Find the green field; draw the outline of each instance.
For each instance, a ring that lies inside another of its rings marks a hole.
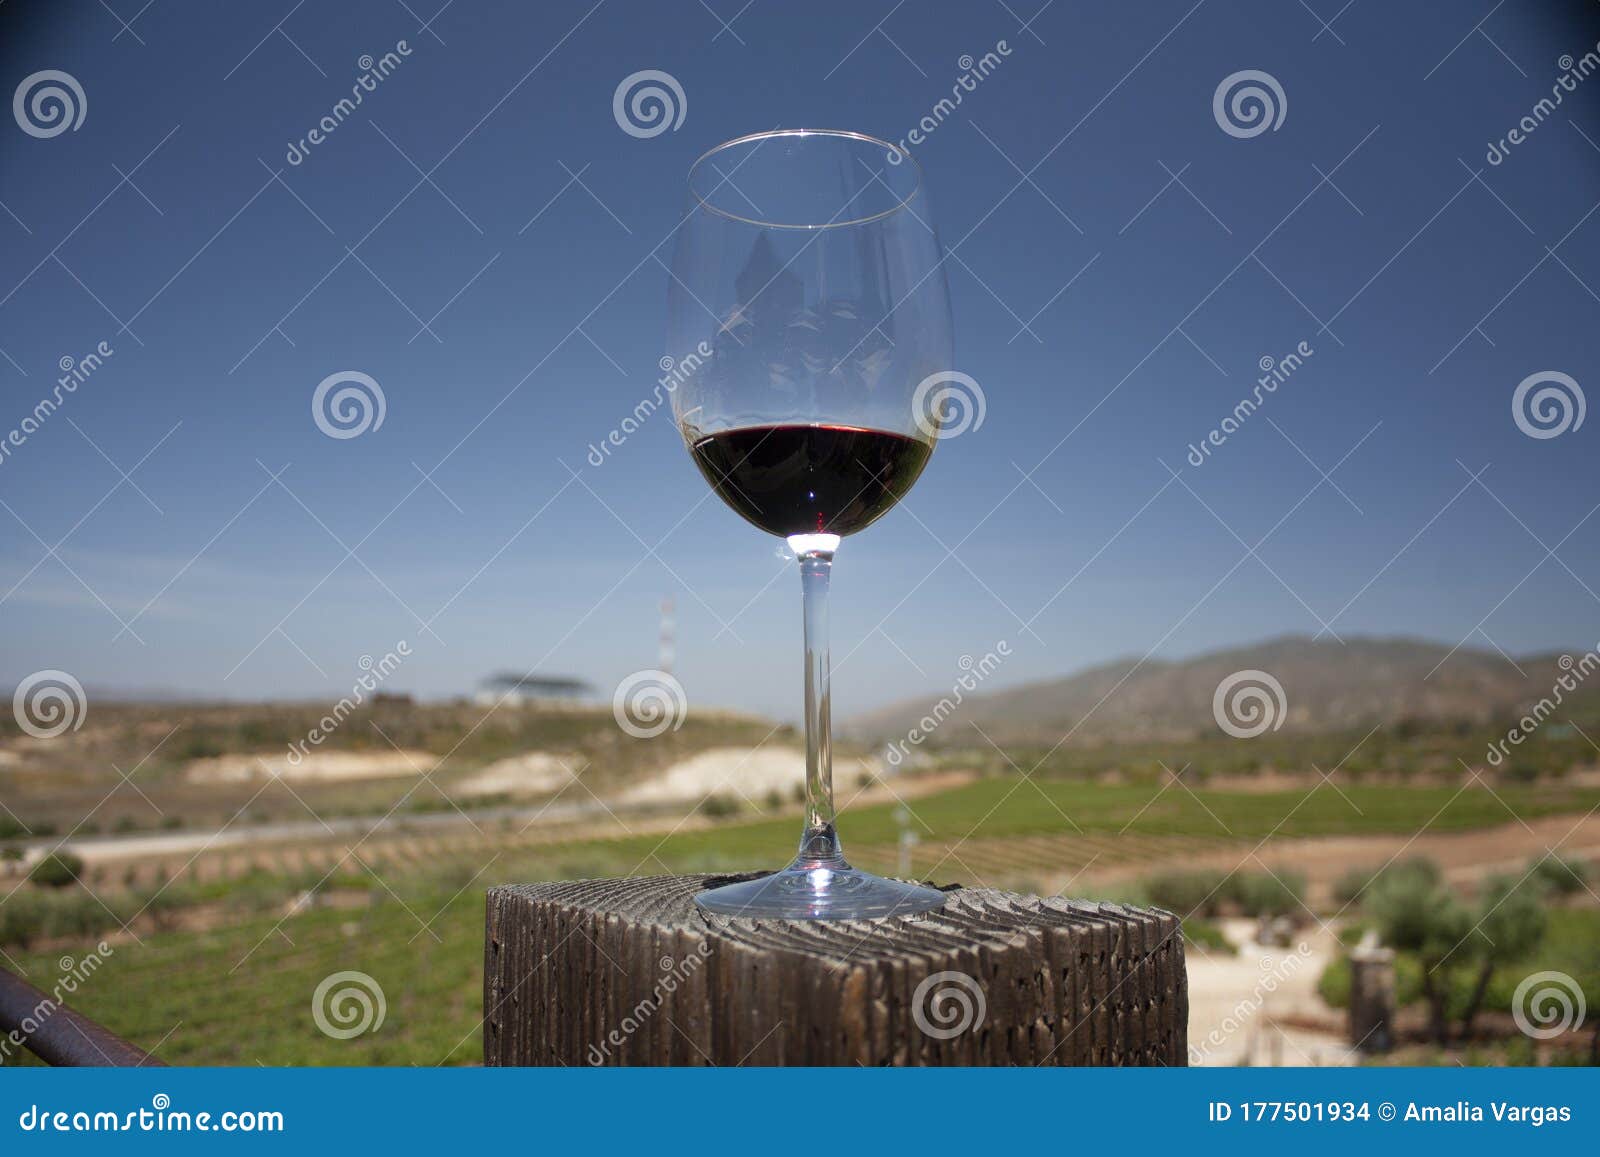
[[[170,1062],[232,1064],[470,1064],[480,1057],[483,890],[489,883],[580,876],[770,867],[783,857],[797,835],[794,818],[747,821],[732,819],[709,828],[666,835],[583,841],[510,851],[457,896],[479,864],[441,864],[384,877],[340,875],[326,897],[332,905],[280,919],[282,896],[256,881],[193,890],[205,930],[168,931],[140,928],[143,945],[118,940],[113,958],[73,1000],[78,1009]],[[913,801],[925,843],[962,841],[962,853],[1034,834],[1074,839],[1068,815],[1089,838],[1141,838],[1158,850],[1164,837],[1223,836],[1253,843],[1275,831],[1280,836],[1457,830],[1513,823],[1508,806],[1524,818],[1586,811],[1600,803],[1600,792],[1562,787],[1471,788],[1359,786],[1345,789],[1349,801],[1331,788],[1260,793],[1169,788],[1152,802],[1155,786],[1026,781],[1007,775]],[[312,994],[324,977],[346,969],[366,972],[381,986],[388,1006],[382,1028],[349,1040],[333,1040],[318,1030],[311,1016]],[[61,956],[80,954],[89,941],[53,937],[6,950],[42,988],[54,981]],[[843,823],[848,848],[888,847],[899,831],[891,806],[850,808]],[[1146,852],[1149,870],[1185,865]]]
[[[1359,786],[1343,788],[1343,795],[1330,786],[1285,792],[1195,791],[1145,784],[1111,785],[1064,781],[1032,781],[1006,775],[912,801],[913,826],[925,841],[958,841],[1069,833],[1160,836],[1203,836],[1258,840],[1267,837],[1412,833],[1426,825],[1433,832],[1482,828],[1548,815],[1588,811],[1600,804],[1600,790],[1559,787],[1513,787],[1490,792],[1482,788]],[[630,870],[653,854],[641,871],[693,871],[710,857],[719,868],[770,867],[776,849],[785,849],[797,835],[795,822],[787,819],[728,825],[662,839],[654,836],[570,845],[565,853],[579,859],[591,856]],[[840,824],[847,846],[894,844],[899,831],[892,805],[848,809]]]
[[[450,893],[406,896],[405,903],[425,921],[435,916],[436,942],[400,903],[390,900],[357,910],[316,910],[291,918],[274,931],[277,917],[262,917],[207,932],[159,934],[114,946],[113,955],[72,1000],[74,1008],[142,1047],[157,1050],[160,1059],[170,1064],[265,1065],[371,1065],[473,1063],[481,1059],[481,972],[483,909],[481,893],[468,894],[446,907]],[[320,1032],[312,1016],[312,996],[319,982],[335,971],[364,971],[380,984],[387,1008],[380,1028],[345,1041]],[[16,956],[32,982],[47,990],[59,974],[60,949]]]

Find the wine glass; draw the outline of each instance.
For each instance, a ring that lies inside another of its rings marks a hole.
[[[763,918],[854,919],[913,913],[943,906],[942,892],[865,873],[845,861],[837,834],[832,786],[827,598],[831,566],[842,537],[858,532],[888,512],[915,482],[931,457],[942,414],[927,402],[927,382],[948,380],[952,359],[947,281],[918,166],[897,146],[859,133],[830,130],[779,130],[742,137],[705,152],[689,171],[690,211],[680,226],[669,284],[669,347],[674,413],[690,454],[712,488],[735,512],[764,531],[785,538],[799,564],[803,592],[806,797],[804,829],[796,859],[779,873],[702,892],[695,901],[709,913]]]

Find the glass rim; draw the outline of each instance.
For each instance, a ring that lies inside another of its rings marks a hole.
[[[698,156],[688,170],[687,182],[691,195],[698,206],[718,216],[757,227],[809,231],[861,225],[881,220],[907,209],[922,191],[923,177],[921,166],[906,150],[889,141],[855,130],[799,128],[795,129],[773,129],[748,134],[722,142]],[[910,190],[903,196],[897,195],[897,203],[884,210],[852,219],[812,223],[775,222],[744,216],[710,203],[695,186],[695,174],[706,161],[728,149],[753,142],[785,137],[802,138],[814,136],[842,139],[880,147],[892,157],[900,157],[900,164],[910,164],[914,182]]]

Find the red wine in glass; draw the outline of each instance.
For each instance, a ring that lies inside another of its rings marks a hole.
[[[742,427],[701,438],[689,447],[695,462],[715,491],[731,508],[760,529],[776,535],[821,534],[849,535],[866,527],[891,509],[915,482],[933,452],[929,441],[887,431],[826,424],[788,424]]]

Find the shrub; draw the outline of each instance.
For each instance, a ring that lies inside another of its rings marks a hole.
[[[1471,925],[1455,896],[1444,888],[1438,867],[1431,860],[1413,859],[1391,866],[1376,878],[1368,891],[1366,905],[1373,915],[1383,943],[1395,949],[1421,951],[1432,939],[1447,937],[1446,950],[1466,934]]]
[[[1423,992],[1429,1007],[1429,1029],[1435,1041],[1443,1046],[1448,1040],[1450,992],[1454,970],[1442,967],[1452,954],[1459,963],[1464,955],[1455,951],[1472,933],[1472,918],[1460,901],[1444,886],[1437,866],[1428,860],[1410,860],[1383,872],[1372,886],[1367,903],[1383,943],[1399,951],[1413,953],[1422,966]]]
[[[1368,868],[1353,868],[1346,870],[1333,885],[1333,900],[1342,907],[1359,905],[1367,899],[1367,893],[1378,874],[1376,870]]]
[[[1486,881],[1480,895],[1475,926],[1477,943],[1471,944],[1480,966],[1461,1018],[1463,1032],[1470,1034],[1476,1014],[1483,1005],[1496,967],[1529,957],[1543,943],[1548,921],[1541,901],[1546,887],[1530,879],[1525,885],[1518,877],[1496,876]]]
[[[1202,919],[1188,919],[1183,922],[1182,929],[1185,942],[1210,952],[1230,956],[1237,955],[1237,948],[1228,941],[1216,924]]]
[[[1170,910],[1186,919],[1193,917],[1216,917],[1229,908],[1253,916],[1293,915],[1301,912],[1305,885],[1304,877],[1297,873],[1226,874],[1215,871],[1168,871],[1142,879],[1140,887],[1150,904]]]
[[[176,754],[179,759],[184,761],[216,757],[225,754],[224,746],[213,737],[196,732],[190,735],[178,745]]]
[[[44,934],[44,897],[38,893],[25,889],[14,892],[0,908],[0,946],[14,946],[26,948]]]
[[[1094,893],[1097,900],[1137,907],[1150,906],[1154,902],[1147,892],[1144,881],[1123,881],[1096,886]]]
[[[1168,871],[1147,877],[1142,883],[1142,890],[1153,905],[1166,909],[1186,919],[1195,916],[1216,916],[1224,901],[1230,898],[1224,885],[1225,877],[1221,872],[1201,871]]]
[[[1351,949],[1357,946],[1362,941],[1370,927],[1366,921],[1357,919],[1349,921],[1339,928],[1336,934],[1339,944],[1346,949]]]
[[[171,886],[139,892],[134,898],[138,910],[153,923],[159,931],[170,931],[177,927],[177,917],[179,913],[197,902],[192,890],[181,886]]]
[[[83,939],[92,937],[109,928],[117,926],[118,919],[91,895],[82,891],[47,895],[45,899],[42,935],[52,939]]]
[[[84,864],[81,858],[70,852],[50,852],[36,864],[29,874],[30,881],[39,885],[58,888],[69,886],[77,881],[84,871]]]
[[[701,810],[708,818],[726,818],[737,814],[740,809],[737,801],[725,795],[717,794],[707,798],[701,806]]]
[[[1331,961],[1325,967],[1317,983],[1317,992],[1321,999],[1331,1008],[1340,1009],[1348,1008],[1352,982],[1352,972],[1349,957],[1341,956]]]
[[[1319,996],[1331,1007],[1341,1010],[1348,1007],[1351,983],[1351,968],[1348,956],[1339,956],[1328,963],[1319,979],[1317,988]],[[1395,997],[1397,1007],[1403,1007],[1416,1001],[1422,994],[1421,970],[1415,958],[1408,955],[1397,955],[1395,965]]]
[[[1235,893],[1240,909],[1248,916],[1286,916],[1297,917],[1305,914],[1303,903],[1305,888],[1305,876],[1292,872],[1249,874],[1238,878]]]
[[[1583,860],[1567,859],[1552,854],[1530,863],[1529,883],[1538,882],[1549,888],[1553,894],[1563,896],[1571,895],[1584,890],[1590,880],[1590,868]]]
[[[43,939],[80,939],[96,936],[118,925],[120,920],[84,891],[57,892],[23,889],[13,894],[0,908],[0,946],[27,947]],[[131,916],[131,909],[122,918]]]
[[[1464,1034],[1471,1031],[1476,1014],[1484,1003],[1497,968],[1533,955],[1544,938],[1547,918],[1541,903],[1543,884],[1525,884],[1508,875],[1487,879],[1475,906],[1469,909],[1443,882],[1438,867],[1428,860],[1412,860],[1383,872],[1371,887],[1367,906],[1382,940],[1418,966],[1421,993],[1428,1003],[1430,1032],[1438,1044],[1448,1043],[1452,1018],[1457,1018]]]

